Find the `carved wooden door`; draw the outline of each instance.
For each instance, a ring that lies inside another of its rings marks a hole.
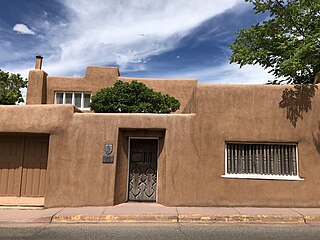
[[[157,161],[158,139],[130,139],[130,149],[129,184],[129,192],[128,201],[156,201],[157,179]]]

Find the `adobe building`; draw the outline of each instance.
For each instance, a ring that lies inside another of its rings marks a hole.
[[[169,206],[221,206],[320,207],[320,97],[317,85],[226,85],[202,84],[193,79],[145,79],[120,77],[118,67],[87,67],[85,76],[76,78],[49,76],[41,68],[42,57],[37,57],[36,70],[30,70],[26,106],[0,106],[0,204],[42,204],[46,207],[69,206],[103,206],[114,205],[130,201],[140,201],[155,202]],[[171,114],[127,114],[123,113],[105,114],[87,111],[90,97],[103,88],[112,86],[117,80],[128,81],[137,80],[157,91],[171,95],[180,100],[181,106],[178,112]]]

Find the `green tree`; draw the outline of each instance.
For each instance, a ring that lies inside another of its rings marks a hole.
[[[27,80],[24,80],[20,74],[14,74],[7,72],[5,72],[0,69],[0,105],[13,105],[17,103],[24,102],[20,89],[26,87],[27,85]]]
[[[244,0],[253,4],[256,14],[261,13],[270,13],[269,20],[257,24],[248,29],[243,29],[238,32],[238,35],[231,47],[233,53],[230,59],[230,63],[238,63],[241,67],[248,64],[253,65],[258,64],[269,69],[271,73],[275,76],[275,80],[268,82],[275,84],[283,82],[298,84],[313,83],[315,76],[320,70],[320,0]]]
[[[123,82],[119,80],[115,82],[114,86],[109,88],[105,88],[99,91],[96,95],[92,97],[90,105],[91,110],[101,113],[168,113],[175,112],[180,106],[180,101],[171,96],[157,92],[155,92],[144,84],[136,81],[129,82]]]

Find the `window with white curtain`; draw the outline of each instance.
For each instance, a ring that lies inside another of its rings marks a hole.
[[[55,92],[55,104],[72,104],[78,108],[81,109],[85,110],[89,110],[90,108],[89,106],[91,98],[91,93],[85,92]]]

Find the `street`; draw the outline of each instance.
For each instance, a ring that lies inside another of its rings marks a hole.
[[[153,239],[161,239],[165,240],[172,239],[210,239],[214,240],[218,239],[255,240],[265,239],[290,240],[299,239],[314,240],[320,240],[320,225],[311,225],[299,224],[285,225],[237,224],[185,224],[177,223],[163,224],[125,223],[117,224],[114,223],[110,224],[16,224],[0,225],[0,239],[12,240],[15,239],[36,239],[53,240],[68,239],[70,240],[93,239],[97,240],[102,239],[111,239],[115,240],[126,239],[148,240]]]

